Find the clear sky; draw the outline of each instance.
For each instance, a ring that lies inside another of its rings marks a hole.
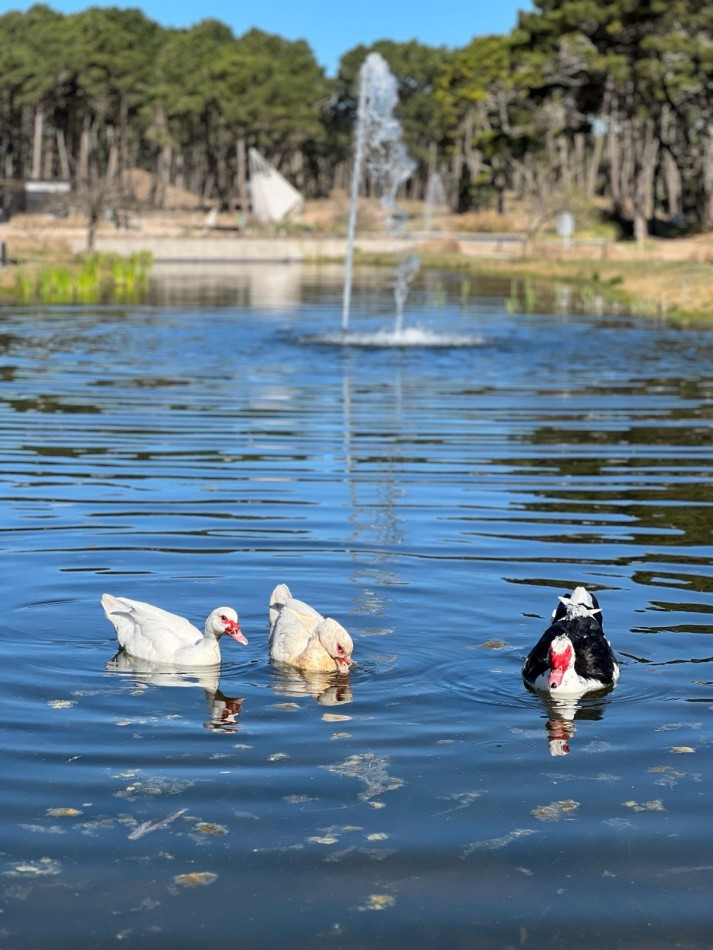
[[[368,45],[383,38],[401,42],[413,39],[430,46],[463,47],[475,36],[492,33],[505,35],[516,25],[518,10],[532,10],[532,0],[385,0],[352,0],[348,3],[320,0],[211,0],[199,4],[176,0],[46,0],[47,5],[61,13],[75,13],[92,6],[138,7],[151,19],[167,27],[188,27],[206,18],[217,19],[229,26],[237,37],[253,27],[289,40],[304,39],[309,43],[317,60],[330,76],[335,75],[340,56],[359,44]],[[33,3],[0,0],[0,14],[14,9],[27,10]]]

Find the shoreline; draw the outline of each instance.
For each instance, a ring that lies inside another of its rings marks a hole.
[[[634,242],[584,238],[565,244],[557,238],[530,240],[522,233],[436,231],[429,233],[413,232],[397,237],[374,234],[358,235],[355,241],[355,265],[392,265],[407,254],[417,254],[423,268],[459,270],[472,275],[483,273],[532,282],[551,291],[559,285],[574,286],[583,300],[610,302],[629,312],[681,321],[713,324],[713,235],[649,241],[638,247]],[[325,234],[303,234],[253,235],[225,229],[216,233],[204,228],[176,234],[176,229],[148,227],[118,232],[103,224],[95,239],[96,252],[127,257],[138,252],[150,252],[154,263],[195,264],[343,262],[346,252],[346,236]],[[86,255],[86,229],[57,222],[16,219],[0,226],[0,236],[10,262],[0,269],[0,287],[9,288],[15,263],[30,267],[73,261]]]

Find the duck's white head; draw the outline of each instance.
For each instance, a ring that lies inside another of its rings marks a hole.
[[[352,662],[351,656],[353,649],[353,642],[348,632],[335,620],[327,618],[318,625],[317,632],[321,644],[334,661],[339,673],[347,673]]]
[[[249,642],[242,633],[240,626],[237,612],[233,609],[229,607],[219,607],[212,611],[206,621],[205,629],[206,635],[213,636],[217,639],[226,634],[241,644],[246,644]]]
[[[575,654],[572,642],[566,634],[560,634],[552,640],[549,650],[548,661],[549,666],[548,685],[551,690],[561,687],[564,679],[569,670],[574,668]]]

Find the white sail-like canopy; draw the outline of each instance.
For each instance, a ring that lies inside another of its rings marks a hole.
[[[272,165],[254,148],[249,148],[249,163],[252,209],[254,216],[261,222],[265,223],[281,221],[292,213],[298,213],[303,209],[304,199],[300,192],[292,186],[276,168]]]

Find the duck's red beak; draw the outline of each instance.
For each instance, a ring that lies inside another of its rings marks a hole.
[[[225,627],[225,632],[237,642],[244,644],[248,644],[247,638],[243,635],[238,621],[228,621]]]
[[[551,669],[548,681],[548,685],[550,689],[559,687],[561,685],[565,670],[564,668],[557,668],[555,669]]]

